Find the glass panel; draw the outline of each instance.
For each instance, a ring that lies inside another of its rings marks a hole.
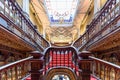
[[[1,17],[0,18],[0,24],[4,26],[4,27],[8,27],[8,25],[6,21]]]
[[[54,75],[52,79],[53,80],[70,80],[70,78],[66,75],[62,74],[64,75]]]
[[[73,22],[74,17],[77,9],[77,5],[79,1],[80,0],[45,0],[46,12],[47,10],[48,17],[50,21],[52,27],[53,26],[71,26]]]

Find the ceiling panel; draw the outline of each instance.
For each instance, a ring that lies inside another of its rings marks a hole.
[[[51,24],[49,25],[54,26],[61,26],[65,27],[68,26],[72,26],[74,18],[76,14],[77,7],[79,3],[79,0],[45,0],[44,4],[45,3],[46,10],[49,20]]]

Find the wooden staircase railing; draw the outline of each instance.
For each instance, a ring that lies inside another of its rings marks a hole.
[[[31,65],[30,67],[30,61],[29,60],[34,57],[29,57],[15,62],[14,62],[0,67],[0,80],[19,80],[28,75],[30,70]]]
[[[58,69],[58,68],[62,69],[62,67],[68,69],[70,69],[71,68],[74,74],[76,74],[77,79],[80,80],[87,80],[91,78],[91,76],[97,79],[98,80],[119,80],[120,78],[120,66],[114,64],[97,58],[88,55],[92,55],[90,53],[86,52],[83,53],[78,55],[79,56],[79,60],[78,58],[73,58],[77,60],[72,60],[73,62],[76,61],[72,66],[71,61],[69,64],[68,57],[70,60],[70,56],[75,57],[70,54],[69,55],[68,54],[66,51],[66,47],[65,49],[59,49],[61,48],[55,49],[56,48],[51,48],[50,51],[52,50],[53,52],[55,51],[62,50],[62,54],[61,53],[55,54],[58,55],[57,57],[53,55],[51,51],[49,56],[54,56],[54,58],[50,60],[52,61],[55,60],[55,64],[50,63],[50,61],[48,55],[49,54],[48,51],[44,58],[45,60],[42,59],[43,55],[39,54],[41,53],[37,53],[35,52],[31,54],[35,57],[31,57],[33,56],[14,62],[0,67],[0,80],[18,80],[23,78],[29,74],[31,75],[30,78],[30,79],[38,80],[37,76],[36,75],[38,74],[40,74],[39,77],[41,80],[44,80],[44,77],[48,70],[53,69]],[[43,68],[43,61],[45,61],[46,62]],[[68,56],[59,56],[61,55],[68,55]],[[72,52],[72,48],[68,48],[71,50]],[[63,54],[64,50],[65,52],[67,53]],[[79,72],[80,68],[82,70]],[[65,60],[62,59],[66,58],[65,59]],[[42,70],[41,72],[39,71]],[[47,59],[48,57],[48,61]],[[66,63],[65,61],[66,59]],[[78,71],[79,73],[77,73]],[[35,75],[33,74],[37,74]],[[85,76],[86,74],[86,78]],[[90,57],[87,57],[88,56]],[[59,60],[56,60],[57,59]],[[74,67],[75,66],[77,67]],[[32,73],[29,73],[30,72]]]
[[[54,47],[49,48],[45,53],[44,60],[44,70],[45,68],[44,74],[47,74],[51,69],[56,68],[66,68],[67,70],[67,68],[72,70],[74,74],[75,72],[76,76],[79,76],[80,75],[79,72],[80,71],[79,68],[77,61],[77,53],[75,49],[71,47],[62,47],[64,48],[60,47],[58,48]]]
[[[89,48],[93,45],[97,43],[97,41],[99,41],[103,39],[104,37],[109,36],[115,32],[117,32],[120,27],[119,28],[120,24],[120,1],[118,0],[107,0],[106,4],[104,6],[100,11],[98,16],[94,18],[90,24],[87,28],[86,32],[77,40],[73,43],[73,46],[79,50],[89,50]]]
[[[98,79],[96,80],[100,80],[99,79],[102,80],[120,80],[120,66],[114,64],[100,59],[90,56],[89,57],[91,60],[92,58],[92,66],[91,71],[92,69],[92,75],[96,77],[96,78],[100,78]]]
[[[39,33],[36,29],[36,28],[32,23],[29,18],[24,15],[23,11],[20,7],[15,0],[0,0],[0,6],[1,4],[0,9],[0,27],[2,27],[13,33],[19,37],[21,38],[28,43],[34,48],[35,48],[40,51],[45,51],[43,50],[51,45],[39,34]]]

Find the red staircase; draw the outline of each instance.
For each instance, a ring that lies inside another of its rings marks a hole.
[[[54,67],[61,67],[59,66],[64,67],[68,67],[76,71],[77,72],[78,71],[78,67],[76,65],[73,61],[73,57],[74,53],[71,52],[73,51],[64,51],[66,52],[60,51],[62,52],[58,51],[50,51],[50,60],[48,64],[46,65],[45,70],[46,71],[51,68]]]
[[[72,49],[74,48],[63,49],[65,48],[60,49],[62,48],[51,48],[46,51],[43,60],[44,58],[44,63],[45,63],[43,68],[44,70],[43,71],[43,75],[45,75],[50,69],[57,68],[68,68],[72,70],[74,74],[75,72],[76,76],[80,76],[80,74],[78,64],[78,57],[77,53],[73,50]],[[90,80],[98,80],[96,79],[95,79],[92,75]],[[25,80],[31,80],[31,76],[30,76]]]
[[[89,80],[98,80],[92,76],[91,75],[91,79]],[[25,80],[31,80],[31,77],[29,77]]]

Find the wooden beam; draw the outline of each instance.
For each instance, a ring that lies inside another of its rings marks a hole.
[[[24,53],[20,51],[10,47],[2,45],[1,43],[0,45],[0,50],[3,51],[11,52],[19,55],[23,55],[21,54],[19,53]]]

